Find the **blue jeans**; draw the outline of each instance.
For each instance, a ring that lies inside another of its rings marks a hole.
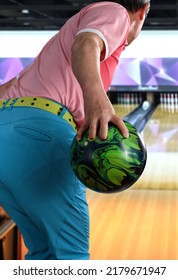
[[[62,115],[57,116],[43,110],[34,108],[16,107],[0,109],[0,203],[15,222],[23,236],[28,252],[25,259],[32,260],[42,260],[46,259],[56,260],[89,259],[89,226],[88,207],[86,199],[85,188],[77,179],[72,170],[70,163],[70,146],[76,132],[66,120],[62,119]]]

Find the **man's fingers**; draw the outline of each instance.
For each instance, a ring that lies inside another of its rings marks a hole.
[[[90,125],[87,121],[86,123],[82,123],[84,124],[79,128],[77,135],[77,141],[79,141],[82,137],[83,133],[89,128],[89,137],[91,140],[95,139],[97,132],[97,128],[98,130],[97,126],[98,126],[96,122],[91,122]]]
[[[127,128],[122,119],[117,116],[116,116],[110,120],[110,122],[117,126],[121,133],[125,138],[128,138],[129,137],[129,133]],[[100,124],[99,135],[100,139],[105,140],[107,138],[108,134],[108,122],[104,121],[102,122],[100,122]]]
[[[91,140],[95,139],[97,132],[97,123],[91,123],[89,129],[89,137]]]
[[[88,127],[88,125],[87,124],[83,124],[79,129],[77,133],[77,141],[80,141],[84,132]]]
[[[108,123],[105,119],[105,121],[100,121],[99,126],[97,122],[92,122],[89,124],[88,122],[84,123],[83,124],[79,129],[77,135],[77,141],[80,141],[84,132],[89,128],[89,137],[91,140],[95,139],[97,132],[98,129],[99,131],[99,135],[100,139],[104,140],[107,139],[108,133]],[[117,117],[115,117],[109,122],[111,122],[117,126],[121,133],[125,138],[127,138],[129,137],[129,133],[127,128],[122,119]]]
[[[101,140],[103,140],[107,139],[108,133],[108,123],[106,122],[102,123],[100,123],[100,127],[99,136]]]
[[[126,126],[121,118],[118,120],[118,118],[116,122],[113,123],[119,128],[119,129],[122,135],[126,138],[130,137],[129,136],[129,132]]]

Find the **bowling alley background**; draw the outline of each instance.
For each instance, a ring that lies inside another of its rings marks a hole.
[[[141,177],[132,187],[125,191],[114,194],[100,194],[87,189],[87,197],[89,206],[91,231],[90,246],[91,259],[95,260],[162,259],[178,259],[178,224],[177,220],[178,206],[178,174],[177,170],[178,162],[178,53],[177,49],[178,43],[178,29],[167,30],[163,29],[159,30],[143,30],[138,37],[122,54],[111,85],[107,93],[118,115],[135,125],[142,135],[147,148],[147,164]],[[4,83],[13,77],[30,64],[48,39],[57,31],[9,31],[0,31],[0,84]],[[26,251],[21,235],[14,223],[0,205],[0,259],[23,259]]]

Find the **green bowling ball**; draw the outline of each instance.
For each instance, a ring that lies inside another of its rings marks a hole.
[[[77,177],[85,186],[94,191],[101,193],[114,193],[126,190],[134,184],[140,177],[145,167],[147,158],[147,151],[143,140],[140,134],[133,125],[125,121],[124,122],[129,132],[129,138],[124,138],[117,127],[113,124],[109,124],[107,140],[101,140],[97,134],[95,140],[90,140],[89,138],[88,129],[83,135],[82,140],[77,141],[75,136],[72,143],[70,152],[72,169]]]

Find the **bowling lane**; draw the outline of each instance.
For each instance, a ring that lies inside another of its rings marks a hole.
[[[130,113],[136,108],[138,107],[138,104],[114,104],[113,106],[117,115],[123,118]]]
[[[178,244],[177,240],[178,232],[178,222],[177,218],[178,208],[178,200],[177,191],[167,190],[135,190],[131,188],[123,192],[109,195],[98,194],[88,190],[88,200],[90,212],[91,235],[90,240],[90,247],[91,259],[96,260],[178,260]]]
[[[146,167],[140,179],[129,189],[120,193],[106,195],[87,190],[87,196],[89,205],[91,230],[90,243],[90,247],[91,259],[108,260],[147,260],[178,260],[178,244],[177,240],[178,232],[178,221],[177,217],[178,209],[178,174],[177,170],[178,158],[178,110],[167,108],[159,105],[146,125],[142,134],[147,146],[148,154],[148,158]]]
[[[147,124],[144,130],[144,138],[147,145],[147,148],[149,152],[161,152],[163,153],[178,152],[178,110],[175,110],[173,106],[172,109],[168,107],[167,108],[162,106],[163,105],[159,105],[153,114],[151,118]]]
[[[134,188],[149,189],[178,189],[178,174],[177,170],[178,162],[178,110],[174,107],[171,108],[159,105],[146,125],[142,134],[147,147],[148,155],[147,164],[143,174],[140,179],[139,182],[134,185]]]

